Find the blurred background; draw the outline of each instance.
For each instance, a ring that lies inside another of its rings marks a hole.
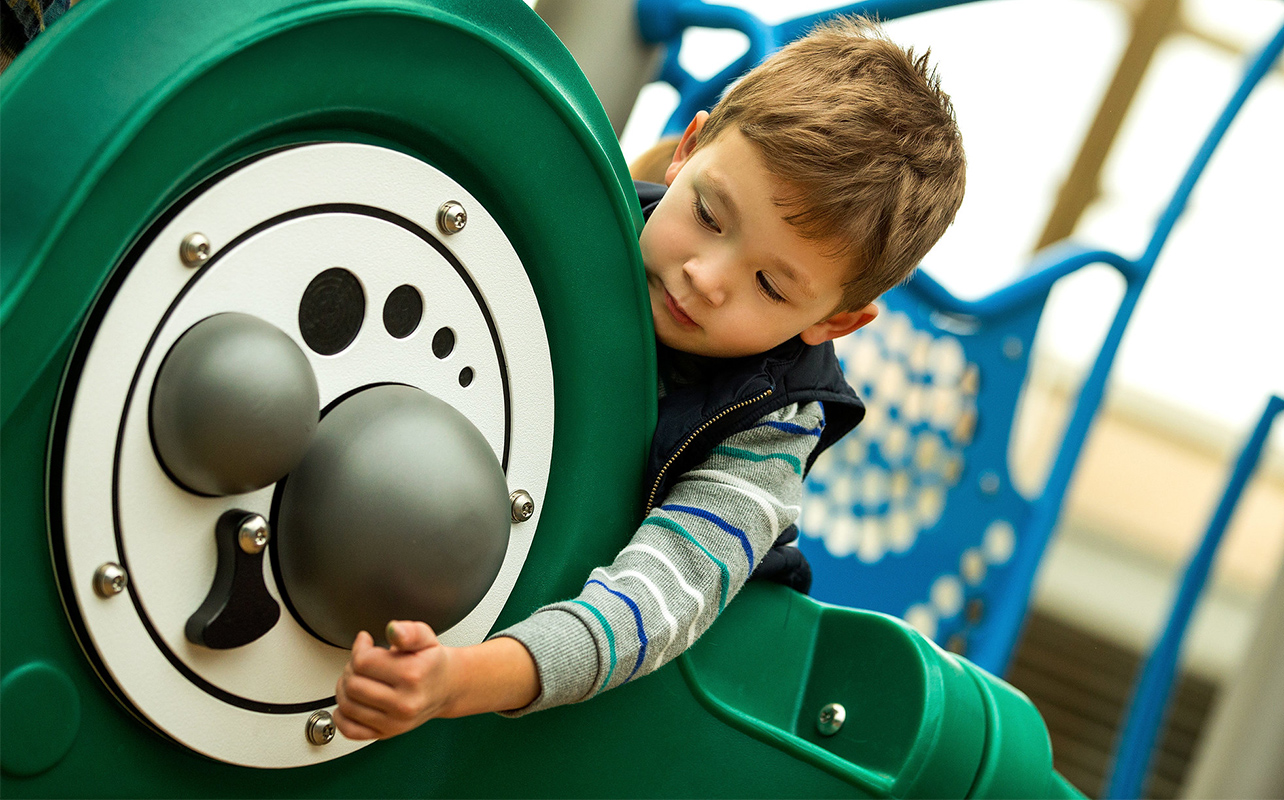
[[[1278,64],[1247,102],[1210,164],[1158,262],[1121,345],[1105,401],[1078,464],[1055,537],[1039,573],[1030,621],[1008,679],[1034,698],[1052,729],[1058,770],[1091,795],[1099,795],[1112,741],[1137,665],[1166,618],[1179,576],[1224,489],[1232,463],[1270,394],[1284,394],[1284,138],[1284,69]],[[1020,277],[1038,249],[1067,237],[1137,257],[1206,131],[1241,78],[1246,61],[1284,21],[1284,4],[1274,0],[991,0],[890,21],[885,27],[893,41],[930,52],[955,105],[969,159],[967,196],[952,228],[923,262],[924,269],[961,298],[980,298]],[[1284,563],[1284,425],[1278,425],[1233,519],[1186,640],[1181,678],[1146,796],[1179,795],[1219,692],[1241,668],[1269,592]],[[1058,283],[1041,323],[1009,457],[1014,480],[1031,494],[1041,487],[1075,394],[1105,334],[1124,287],[1116,272],[1098,266]],[[630,108],[612,113],[626,159],[632,161],[655,143],[679,99],[669,84],[649,83]],[[680,63],[697,78],[710,78],[747,48],[739,32],[691,28],[684,34]],[[769,24],[838,5],[816,0],[733,0]],[[554,28],[559,0],[533,2]]]

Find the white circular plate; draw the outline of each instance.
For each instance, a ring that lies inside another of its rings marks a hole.
[[[111,684],[156,727],[184,745],[216,759],[255,767],[289,767],[329,760],[363,746],[338,736],[326,746],[311,745],[304,734],[308,718],[317,710],[334,708],[334,688],[348,654],[311,636],[284,607],[279,620],[264,636],[242,647],[217,651],[188,642],[183,626],[209,592],[216,570],[215,522],[229,508],[269,515],[275,486],[228,497],[199,497],[173,483],[157,461],[150,438],[148,408],[152,384],[169,347],[192,325],[214,314],[232,311],[258,316],[288,334],[308,357],[319,384],[321,408],[361,387],[385,382],[413,385],[448,402],[466,416],[487,439],[505,471],[510,491],[525,489],[535,500],[535,517],[513,527],[500,574],[483,600],[440,640],[455,646],[483,640],[509,596],[529,550],[544,499],[553,437],[552,365],[539,307],[523,266],[499,225],[473,197],[442,172],[405,154],[369,145],[330,143],[295,147],[260,158],[211,183],[169,220],[129,265],[97,326],[82,333],[80,371],[69,374],[63,402],[71,402],[62,457],[62,538],[70,593],[88,639]],[[299,331],[299,300],[315,276],[337,266],[358,278],[365,296],[364,320],[352,343],[333,356],[314,353]],[[383,304],[394,288],[413,286],[423,298],[423,316],[412,334],[397,339],[383,325]],[[125,566],[130,583],[124,593],[105,599],[93,591],[94,570],[108,561]],[[181,241],[195,231],[209,239],[213,256],[197,269],[179,259]],[[468,220],[463,230],[446,236],[437,228],[437,210],[449,200],[463,204]],[[453,333],[454,347],[439,358],[432,338],[445,327]],[[263,577],[270,593],[280,602],[281,588],[266,558]]]

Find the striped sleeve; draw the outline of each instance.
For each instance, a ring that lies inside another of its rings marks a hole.
[[[825,421],[820,403],[787,406],[719,444],[705,461],[676,481],[661,504],[651,511],[630,542],[610,565],[592,570],[577,598],[543,607],[526,620],[496,634],[521,640],[536,662],[542,692],[531,705],[508,714],[515,716],[588,698],[654,671],[692,645],[737,593],[781,532],[798,518],[803,466],[817,443]]]

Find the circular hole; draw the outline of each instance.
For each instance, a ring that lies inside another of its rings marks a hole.
[[[474,377],[474,373],[473,369],[469,367],[464,367],[459,374],[459,382],[462,387],[468,387],[472,382]]]
[[[454,332],[450,328],[444,327],[437,331],[433,338],[432,349],[435,356],[440,359],[446,358],[453,350],[456,341]]]
[[[383,321],[386,329],[391,336],[400,339],[405,338],[416,330],[423,316],[423,302],[421,294],[414,286],[402,285],[392,291],[385,302],[383,310]]]
[[[300,301],[298,318],[301,335],[308,346],[320,355],[333,355],[345,349],[356,337],[361,327],[365,311],[365,296],[360,282],[350,271],[336,267],[319,273],[308,285]]]

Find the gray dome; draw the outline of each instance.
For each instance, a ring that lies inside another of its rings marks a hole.
[[[297,614],[312,631],[332,644],[348,647],[359,630],[367,630],[379,641],[389,619],[422,619],[440,633],[453,626],[481,601],[498,574],[507,549],[511,520],[506,478],[488,441],[460,412],[432,395],[405,385],[382,385],[365,389],[342,401],[324,417],[303,461],[284,483],[274,541],[285,591]]]
[[[158,459],[180,486],[203,494],[219,496],[253,491],[275,483],[300,462],[319,421],[319,397],[316,379],[306,356],[287,334],[260,318],[240,313],[222,313],[197,322],[176,341],[163,361],[155,381],[150,410],[153,440]]]

